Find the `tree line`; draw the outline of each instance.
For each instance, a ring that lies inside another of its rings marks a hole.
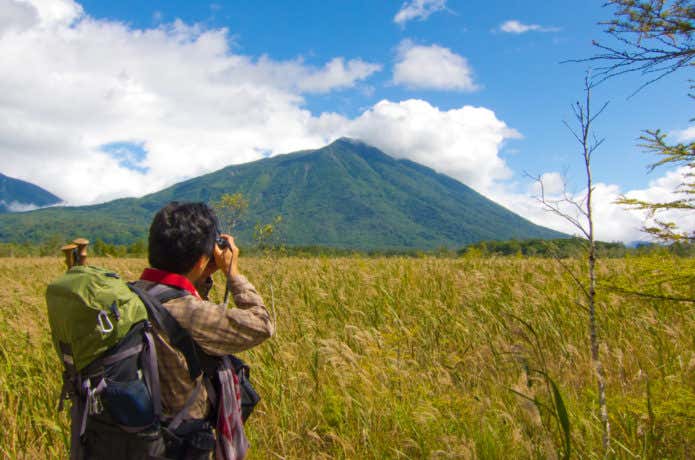
[[[528,257],[551,258],[580,258],[586,256],[587,245],[586,240],[578,238],[549,240],[538,239],[497,241],[491,240],[478,242],[459,248],[442,247],[432,250],[404,249],[362,250],[358,249],[320,246],[282,246],[282,255],[294,257],[442,257],[450,258],[459,257]],[[602,258],[616,258],[651,255],[685,257],[695,257],[695,244],[687,241],[676,241],[669,245],[645,243],[630,247],[620,242],[596,242],[598,255]],[[60,257],[60,247],[65,243],[61,237],[52,237],[41,243],[0,243],[0,257]],[[107,243],[98,238],[90,246],[90,254],[99,257],[124,257],[147,258],[147,242],[143,239],[127,245]],[[246,256],[262,256],[269,250],[266,246],[253,245],[240,247]]]

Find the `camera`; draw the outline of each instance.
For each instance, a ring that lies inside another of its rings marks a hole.
[[[219,249],[223,251],[228,248],[230,248],[229,242],[222,236],[221,226],[219,221],[215,216],[214,222],[215,244]]]
[[[218,235],[215,240],[215,244],[222,250],[226,249],[230,247],[229,244],[228,240],[220,236],[219,237],[219,232]]]
[[[219,226],[216,226],[215,234],[215,243],[219,248],[220,250],[224,250],[231,247],[230,246],[228,240],[221,236],[223,234],[220,230]]]

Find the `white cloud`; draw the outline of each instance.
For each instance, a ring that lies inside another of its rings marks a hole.
[[[465,106],[459,109],[442,111],[423,100],[409,100],[398,103],[383,100],[350,123],[343,130],[350,136],[359,138],[397,158],[406,158],[426,165],[457,179],[478,190],[486,192],[492,188],[496,181],[508,178],[511,174],[504,161],[498,155],[501,145],[508,139],[520,138],[520,134],[498,119],[492,110],[480,107]]]
[[[446,0],[411,0],[403,3],[400,9],[394,17],[394,22],[402,26],[409,21],[416,19],[422,20],[426,19],[433,13],[446,9]]]
[[[5,31],[14,30],[19,31],[27,29],[38,22],[38,13],[32,5],[24,3],[19,3],[12,0],[0,0],[0,37]]]
[[[676,130],[673,134],[675,138],[676,142],[690,142],[695,141],[695,126],[691,126],[683,130],[677,131]]]
[[[15,201],[7,202],[4,200],[0,200],[0,208],[5,207],[8,211],[13,212],[25,212],[43,208],[43,206],[39,206],[32,203],[23,203]]]
[[[555,27],[546,27],[536,24],[525,24],[517,20],[508,20],[501,24],[499,28],[499,31],[507,33],[520,34],[533,31],[540,32],[556,32],[560,30],[559,28]]]
[[[352,87],[356,81],[365,79],[382,68],[380,64],[369,63],[359,59],[350,60],[346,64],[343,58],[334,58],[326,64],[323,68],[317,69],[308,68],[299,61],[279,65],[272,62],[268,69],[279,81],[283,77],[295,82],[296,87],[300,92],[315,93],[325,93],[337,89]]]
[[[541,175],[540,180],[542,184],[543,193],[553,196],[562,193],[565,187],[566,182],[564,178],[560,173],[556,172],[549,172]],[[540,184],[537,183],[539,186],[534,189],[535,193],[539,195],[540,191]]]
[[[662,176],[650,182],[646,188],[623,191],[619,186],[614,184],[596,183],[593,195],[593,208],[596,238],[603,241],[620,241],[627,242],[648,240],[649,236],[642,231],[643,226],[653,221],[645,211],[630,209],[615,203],[622,196],[649,201],[668,201],[680,198],[675,192],[677,186],[686,179],[687,167],[682,167],[667,172]],[[565,219],[544,210],[538,200],[538,187],[533,183],[524,194],[497,186],[489,196],[494,200],[534,222],[573,235],[580,235],[580,231]],[[695,231],[695,214],[691,211],[668,211],[658,214],[659,219],[677,223],[682,230]],[[563,198],[564,183],[559,173],[554,172],[543,174],[546,197],[557,200]],[[561,210],[579,221],[584,222],[583,218],[572,206],[564,205]],[[586,194],[586,189],[568,195],[579,203]]]
[[[436,45],[426,46],[416,45],[409,40],[404,40],[400,45],[398,51],[398,58],[394,68],[393,83],[412,88],[420,88],[442,90],[475,91],[478,87],[473,80],[473,71],[465,58],[453,52],[449,49]]]
[[[32,4],[38,12],[40,23],[42,27],[57,27],[70,25],[83,16],[84,12],[82,7],[73,0],[15,0],[15,3]]]

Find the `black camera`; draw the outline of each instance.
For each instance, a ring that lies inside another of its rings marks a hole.
[[[218,235],[215,240],[216,245],[221,249],[219,250],[224,250],[230,247],[228,240]]]
[[[219,220],[215,217],[214,223],[215,227],[215,243],[219,248],[219,249],[223,251],[228,248],[230,248],[229,242],[225,238],[221,236],[222,234],[220,228],[220,224]]]
[[[216,230],[215,244],[219,247],[220,250],[224,250],[231,247],[230,246],[228,240],[221,236],[221,232],[218,227]]]

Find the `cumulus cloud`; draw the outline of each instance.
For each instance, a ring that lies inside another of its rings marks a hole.
[[[45,28],[70,25],[76,20],[83,16],[84,12],[82,6],[71,0],[9,0],[9,4],[15,3],[20,5],[31,6],[37,14],[41,26]]]
[[[541,184],[543,193],[547,194],[551,196],[555,196],[563,192],[565,185],[565,179],[559,172],[549,172],[541,175],[538,183],[535,184],[534,191],[537,196],[541,191]]]
[[[415,44],[409,40],[405,40],[400,45],[398,51],[398,57],[394,67],[393,83],[411,88],[417,88],[441,90],[474,91],[478,88],[473,79],[473,72],[466,58],[438,45],[424,46]]]
[[[350,136],[359,138],[397,158],[406,158],[427,165],[440,172],[455,178],[480,191],[489,192],[496,182],[510,177],[510,170],[498,154],[501,146],[506,140],[522,137],[519,133],[497,118],[494,112],[486,108],[469,106],[443,111],[422,100],[409,100],[398,103],[383,100],[346,126],[345,131]]]
[[[595,225],[596,238],[603,241],[619,241],[628,242],[650,240],[649,236],[641,230],[644,226],[653,222],[653,218],[645,211],[630,209],[615,203],[620,197],[634,198],[649,201],[667,201],[682,198],[677,192],[677,186],[686,180],[687,166],[668,171],[651,182],[644,189],[623,190],[616,184],[596,183],[593,194],[593,210]],[[538,200],[539,190],[537,184],[531,184],[524,193],[504,187],[497,187],[488,195],[494,200],[534,222],[572,235],[581,235],[580,231],[565,219],[550,212],[545,211]],[[550,172],[542,175],[546,197],[551,200],[560,200],[564,198],[565,182],[558,172]],[[676,222],[682,230],[695,231],[695,214],[691,211],[670,210],[659,214],[659,220]],[[586,221],[573,206],[566,204],[560,207],[564,213],[581,222]],[[574,192],[568,191],[567,196],[580,203],[586,195],[586,189]]]
[[[290,80],[295,83],[297,89],[302,92],[317,93],[325,93],[337,89],[352,87],[356,81],[362,80],[381,70],[382,65],[366,62],[360,59],[354,59],[345,63],[344,59],[339,57],[331,60],[322,68],[318,69],[307,68],[299,61],[281,66],[274,64],[269,65],[271,72],[278,73],[277,78],[290,76]]]
[[[501,24],[498,30],[505,33],[521,34],[534,31],[537,32],[556,32],[560,30],[559,28],[555,27],[546,27],[536,24],[525,24],[517,20],[508,20]]]
[[[422,20],[426,19],[433,13],[446,9],[446,0],[411,0],[403,3],[400,9],[394,17],[394,22],[402,26],[406,24],[408,21],[416,19]]]
[[[37,23],[39,19],[37,10],[32,5],[24,3],[19,3],[13,0],[0,0],[0,37],[5,31],[14,30],[22,31]]]

